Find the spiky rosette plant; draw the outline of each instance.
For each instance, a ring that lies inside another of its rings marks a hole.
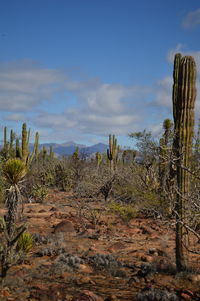
[[[176,54],[175,57],[173,79],[174,77],[173,94],[173,111],[175,135],[173,145],[174,152],[176,159],[176,172],[178,191],[176,198],[176,203],[175,207],[176,215],[176,258],[177,270],[183,270],[187,266],[184,246],[187,250],[188,242],[187,232],[184,227],[184,224],[187,223],[185,214],[188,206],[186,201],[190,190],[190,182],[188,170],[191,168],[192,145],[192,141],[194,133],[194,110],[196,95],[196,67],[194,59],[190,56],[181,57],[181,54]]]
[[[24,177],[26,173],[26,166],[21,160],[17,159],[10,159],[3,165],[3,171],[4,177],[6,181],[10,186],[8,190],[6,203],[7,212],[5,218],[6,219],[0,218],[0,224],[3,230],[4,235],[1,241],[0,248],[0,275],[2,284],[7,274],[8,269],[19,259],[20,255],[16,250],[16,245],[19,238],[22,235],[26,228],[25,225],[16,226],[17,217],[19,209],[19,205],[22,204],[22,199],[20,191],[20,184]]]
[[[3,172],[6,182],[11,186],[9,187],[6,202],[7,212],[6,219],[8,234],[10,235],[13,231],[14,225],[16,221],[17,217],[19,213],[19,208],[20,204],[22,207],[22,199],[20,191],[20,186],[19,188],[20,183],[26,174],[26,167],[24,163],[21,160],[17,159],[9,159],[5,164],[3,168]]]

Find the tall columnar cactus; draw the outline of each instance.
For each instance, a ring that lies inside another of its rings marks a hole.
[[[117,138],[115,138],[115,135],[111,135],[110,133],[109,138],[109,149],[107,149],[107,157],[110,163],[110,169],[111,173],[113,173],[115,169],[116,166],[115,166],[117,155],[117,149],[118,151],[117,142]]]
[[[97,172],[99,169],[99,167],[102,161],[102,156],[100,152],[96,152],[95,156],[97,167]]]
[[[50,160],[53,160],[54,158],[54,154],[52,145],[50,145],[49,156]]]
[[[169,177],[170,167],[168,161],[169,163],[169,157],[171,150],[171,142],[173,133],[172,128],[173,130],[173,124],[171,120],[169,119],[165,119],[163,123],[163,128],[164,132],[160,140],[159,147],[159,173],[160,191],[161,191],[165,193],[167,190],[167,181]]]
[[[176,54],[174,62],[174,71],[173,76],[174,80],[173,91],[173,110],[175,134],[173,146],[177,164],[176,168],[177,182],[179,192],[176,197],[176,207],[175,205],[176,213],[176,262],[178,270],[183,270],[187,264],[187,258],[185,255],[184,245],[187,245],[188,239],[183,225],[186,221],[185,213],[187,206],[186,199],[189,192],[190,185],[189,178],[189,174],[187,170],[191,167],[192,144],[192,140],[194,132],[194,110],[196,95],[196,67],[194,59],[190,56],[181,57],[181,54]]]
[[[7,127],[4,127],[4,145],[3,150],[4,156],[7,160],[8,156],[8,153],[9,149],[8,148],[7,133]]]
[[[15,157],[14,143],[15,135],[12,129],[11,129],[10,133],[10,137],[9,150],[9,157],[13,158],[14,157]]]
[[[16,138],[15,151],[15,156],[16,158],[21,159],[22,157],[22,151],[20,145],[19,138]]]
[[[28,145],[30,134],[30,130],[29,133],[27,133],[26,124],[25,122],[22,126],[22,160],[26,165],[27,161],[29,152]]]
[[[40,133],[36,132],[35,136],[34,151],[33,152],[36,159],[38,158],[39,150],[39,134]]]

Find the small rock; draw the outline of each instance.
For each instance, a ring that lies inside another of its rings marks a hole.
[[[112,251],[112,250],[116,251],[125,249],[125,245],[124,244],[120,242],[116,242],[116,243],[112,245],[112,246],[108,249]]]
[[[74,226],[73,226],[72,222],[65,220],[67,221],[62,221],[55,226],[54,229],[54,233],[63,232],[75,232]]]
[[[39,213],[45,213],[47,211],[43,209],[42,209],[37,212]]]
[[[56,207],[52,207],[49,211],[57,211],[58,209]]]
[[[80,278],[75,280],[75,282],[77,285],[88,284],[95,284],[95,282],[90,279],[92,278],[89,277],[84,276],[80,277]]]
[[[80,264],[79,267],[80,270],[85,273],[89,273],[88,274],[93,272],[92,268],[89,266],[84,264]]]
[[[4,288],[2,291],[2,295],[5,297],[9,297],[10,296],[10,292],[8,288]]]
[[[154,261],[154,258],[151,256],[147,255],[143,255],[142,257],[141,255],[141,260],[145,262],[150,262],[150,263]]]
[[[73,297],[72,301],[104,301],[103,298],[102,298],[94,293],[88,290],[83,290],[83,291]]]
[[[190,281],[193,282],[199,282],[200,280],[200,274],[196,274],[198,275],[191,275],[189,278]]]

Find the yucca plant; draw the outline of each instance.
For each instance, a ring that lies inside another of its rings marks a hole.
[[[7,212],[5,218],[6,219],[0,218],[0,224],[4,234],[1,241],[0,246],[0,261],[1,281],[3,282],[7,274],[8,269],[18,260],[20,255],[16,249],[16,245],[19,238],[22,235],[26,228],[25,225],[16,226],[16,222],[19,209],[19,204],[22,204],[22,199],[20,191],[20,184],[26,173],[26,169],[25,165],[21,160],[17,159],[10,159],[3,165],[3,173],[5,180],[10,187],[7,192],[6,204]]]
[[[17,217],[19,214],[19,208],[20,204],[22,207],[22,197],[20,191],[20,186],[19,186],[26,173],[26,168],[25,163],[18,159],[9,159],[5,164],[3,168],[3,172],[6,182],[11,186],[8,190],[6,202],[7,213],[6,218],[7,228],[9,235],[13,232],[13,228],[16,221]]]

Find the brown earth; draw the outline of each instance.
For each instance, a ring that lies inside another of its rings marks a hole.
[[[145,288],[156,288],[165,289],[177,295],[180,300],[200,300],[200,272],[175,273],[175,236],[173,222],[170,226],[160,219],[136,218],[125,224],[117,215],[111,214],[106,203],[102,201],[81,201],[66,193],[52,191],[47,200],[42,204],[34,203],[25,205],[24,219],[28,227],[28,232],[34,235],[35,239],[34,247],[28,255],[21,259],[21,263],[11,267],[3,287],[0,291],[0,300],[33,300],[56,300],[91,300],[96,301],[107,300],[134,300],[138,292]],[[200,267],[200,256],[190,255],[190,261],[194,268]],[[0,217],[6,213],[0,208]],[[88,210],[81,209],[87,204]]]

